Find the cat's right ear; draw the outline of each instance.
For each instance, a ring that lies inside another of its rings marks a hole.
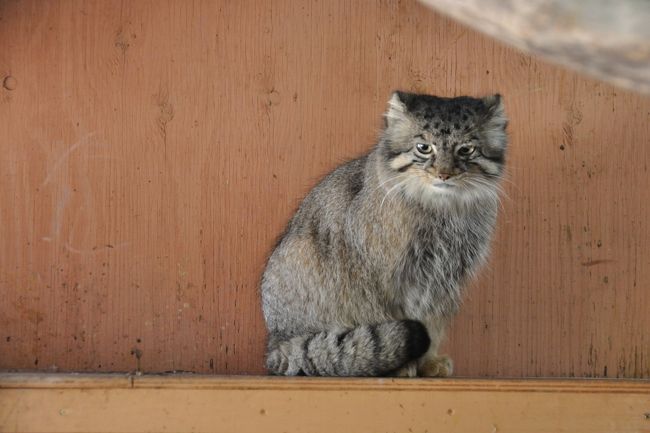
[[[384,116],[386,124],[386,128],[392,128],[400,124],[409,123],[408,111],[405,102],[406,95],[404,92],[394,91],[389,100],[387,110]]]

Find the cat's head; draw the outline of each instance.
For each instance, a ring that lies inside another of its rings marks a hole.
[[[386,124],[379,145],[379,153],[382,160],[385,188],[393,188],[396,193],[401,192],[406,196],[427,204],[436,204],[452,202],[470,202],[485,196],[496,197],[499,187],[499,180],[503,174],[507,144],[506,121],[501,95],[495,95],[482,98],[462,97],[446,98],[395,91],[390,99],[385,116]]]

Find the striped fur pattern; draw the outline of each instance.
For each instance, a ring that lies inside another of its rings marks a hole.
[[[282,375],[347,376],[374,376],[397,375],[445,376],[451,374],[451,360],[436,353],[447,323],[460,307],[463,285],[475,274],[487,257],[489,244],[496,222],[500,180],[503,173],[507,143],[505,115],[501,96],[445,98],[396,91],[389,100],[385,125],[377,145],[364,156],[340,166],[322,180],[305,198],[269,258],[261,283],[262,306],[269,334],[266,365],[271,373]]]
[[[300,335],[276,344],[278,349],[270,352],[267,364],[272,371],[290,375],[329,376],[378,376],[398,369],[411,359],[416,359],[425,353],[430,343],[426,329],[419,321],[403,320],[372,324],[366,324],[353,328],[336,331],[330,330]]]

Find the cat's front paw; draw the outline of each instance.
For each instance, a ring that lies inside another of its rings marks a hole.
[[[425,377],[448,377],[452,375],[453,371],[453,361],[447,355],[440,355],[423,361],[418,369],[418,375]]]
[[[271,374],[278,375],[287,375],[287,371],[289,370],[289,363],[287,357],[283,355],[280,350],[277,349],[270,352],[267,356],[266,363],[266,367]]]

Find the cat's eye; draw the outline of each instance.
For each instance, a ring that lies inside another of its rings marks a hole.
[[[473,154],[475,150],[475,147],[471,145],[461,146],[457,151],[457,154],[462,157],[467,157]]]
[[[433,148],[430,144],[424,143],[417,143],[416,146],[417,151],[422,154],[428,154],[432,153],[433,149]]]

